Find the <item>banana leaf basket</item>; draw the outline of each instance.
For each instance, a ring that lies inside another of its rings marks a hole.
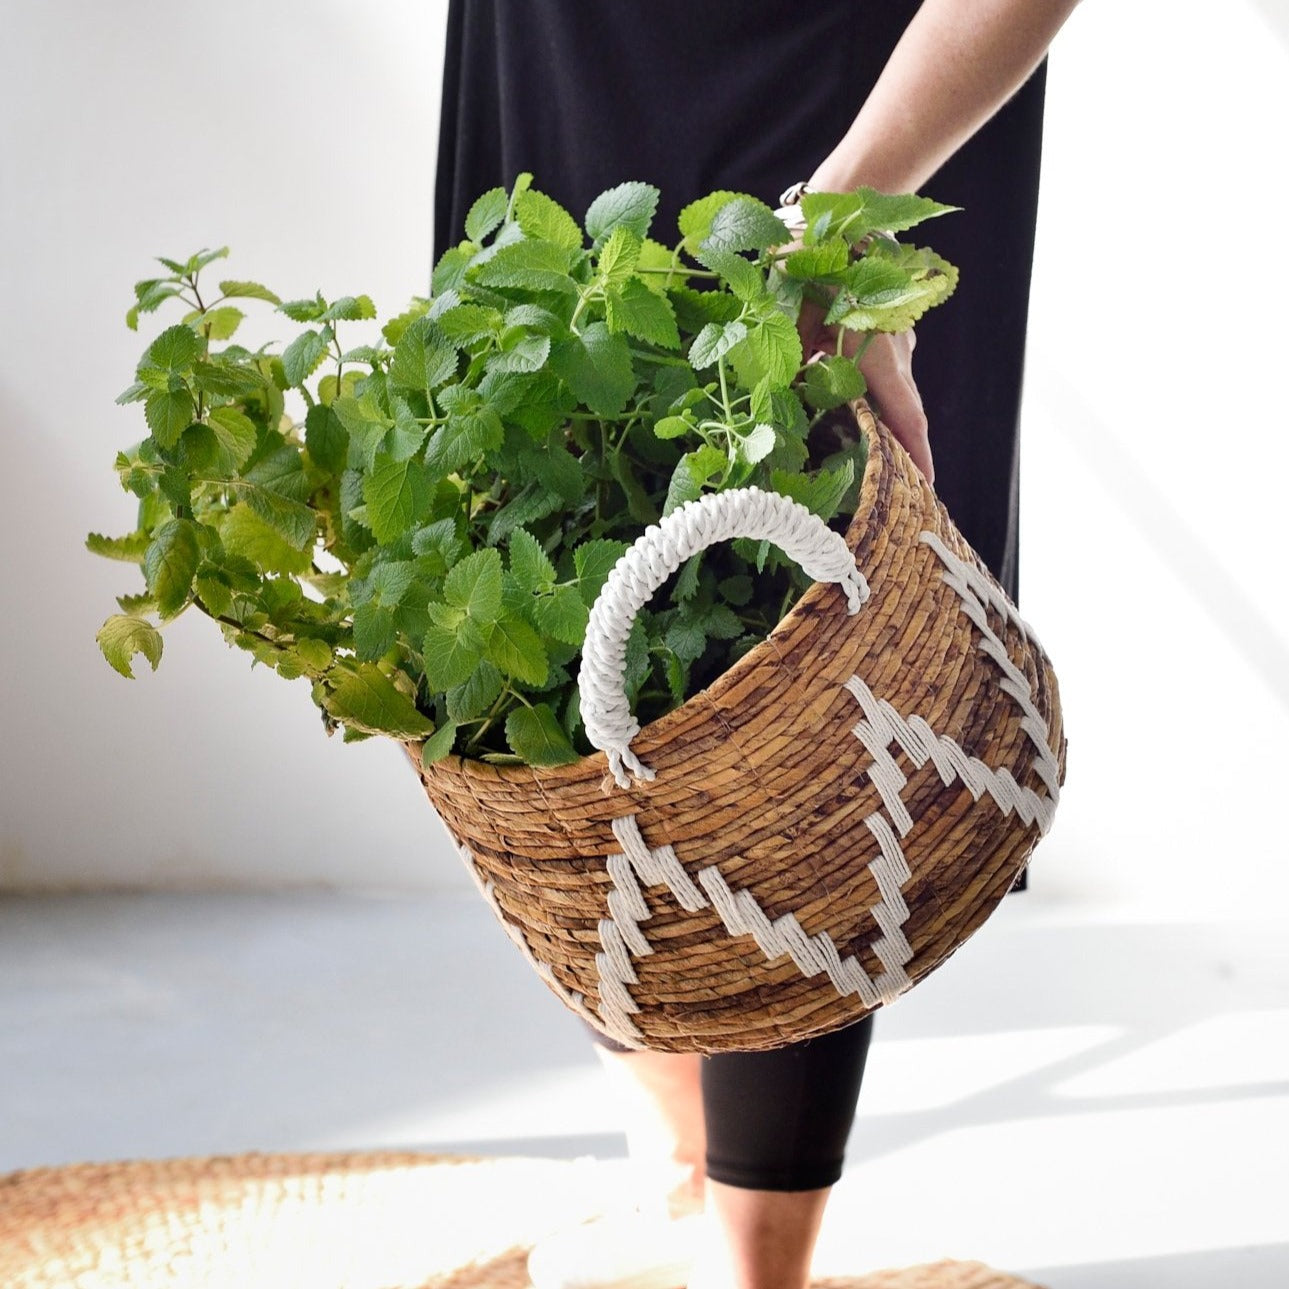
[[[431,801],[508,935],[550,988],[574,1011],[622,1044],[668,1051],[765,1050],[839,1028],[890,1002],[947,959],[989,917],[1050,827],[1064,777],[1066,748],[1056,677],[1040,644],[890,432],[861,404],[855,412],[869,451],[857,511],[844,538],[795,502],[753,489],[711,494],[653,525],[616,566],[592,612],[579,679],[587,736],[603,751],[561,767],[500,767],[456,757],[421,767],[417,745],[407,746]],[[704,691],[640,730],[621,693],[626,637],[635,614],[682,561],[711,543],[738,536],[770,539],[817,581],[770,634]]]

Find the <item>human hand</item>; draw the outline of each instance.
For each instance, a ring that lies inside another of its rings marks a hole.
[[[928,432],[928,425],[921,398],[912,374],[912,356],[916,343],[914,331],[874,334],[858,359],[858,365],[867,383],[869,400],[874,406],[874,411],[908,452],[914,463],[930,483],[934,483],[935,472]],[[798,327],[807,359],[816,352],[836,353],[836,328],[823,325],[825,310],[820,304],[806,299],[799,314]],[[854,359],[863,341],[853,332],[844,332],[841,352]]]

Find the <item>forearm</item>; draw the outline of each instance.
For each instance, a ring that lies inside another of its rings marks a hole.
[[[811,186],[820,190],[845,190],[861,184],[889,192],[915,191],[1020,88],[1039,62],[1078,0],[924,0],[888,61],[879,80],[844,137],[810,177]]]

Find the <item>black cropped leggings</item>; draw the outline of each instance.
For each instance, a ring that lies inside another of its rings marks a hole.
[[[707,1175],[718,1182],[740,1188],[777,1191],[801,1191],[829,1187],[841,1177],[846,1144],[853,1121],[871,1037],[873,1016],[832,1033],[767,1052],[725,1052],[702,1058],[702,1090],[707,1139]],[[628,1051],[593,1030],[597,1042],[613,1051]]]

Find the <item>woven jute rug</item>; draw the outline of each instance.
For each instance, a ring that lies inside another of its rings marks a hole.
[[[619,1189],[612,1166],[583,1161],[445,1156],[382,1152],[357,1154],[251,1155],[40,1168],[0,1176],[0,1284],[6,1289],[527,1289],[526,1255],[533,1242],[554,1229],[595,1216],[613,1203]],[[933,1265],[816,1282],[816,1289],[1036,1289],[977,1263],[943,1262]]]

